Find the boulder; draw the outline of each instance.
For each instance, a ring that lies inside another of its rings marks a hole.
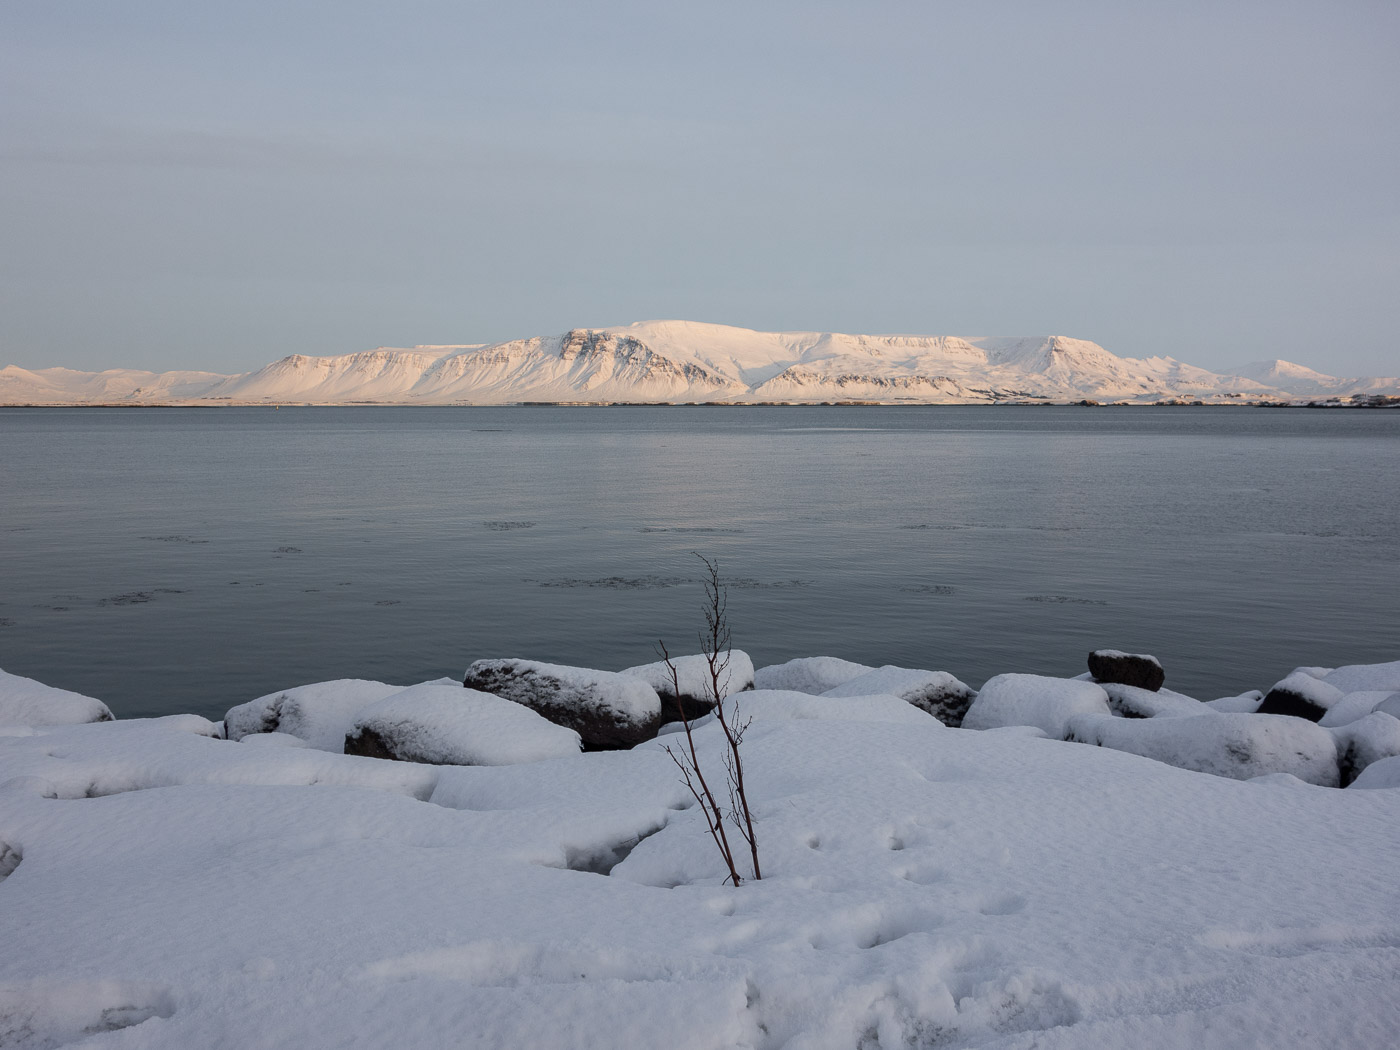
[[[581,745],[577,732],[555,724],[526,707],[495,695],[433,682],[404,689],[368,707],[357,720],[343,742],[345,754],[440,765],[505,765],[577,755]]]
[[[771,665],[759,669],[755,676],[755,689],[791,691],[820,695],[874,669],[870,666],[830,656],[820,656],[794,659],[781,664]]]
[[[990,679],[981,689],[963,719],[962,729],[985,729],[1009,726],[1035,726],[1054,739],[1064,739],[1071,718],[1080,714],[1098,714],[1111,717],[1107,694],[1099,684],[1071,679],[1052,678],[1029,674],[1003,674]]]
[[[661,722],[661,702],[655,690],[638,676],[517,659],[478,660],[467,669],[463,684],[468,688],[491,693],[530,708],[552,722],[578,732],[587,750],[626,749],[656,736]]]
[[[112,711],[101,701],[85,695],[44,684],[32,679],[0,671],[0,726],[43,726],[77,724],[109,721],[113,720]]]
[[[1384,759],[1400,756],[1400,718],[1378,710],[1331,731],[1338,749],[1341,786],[1348,786],[1369,766]]]
[[[888,694],[851,696],[847,697],[819,696],[797,691],[753,690],[735,698],[739,718],[757,721],[838,721],[894,723],[921,726],[926,730],[932,727],[929,716],[899,697]]]
[[[661,700],[663,721],[678,720],[683,715],[692,720],[708,713],[714,707],[713,684],[708,657],[703,653],[672,658],[677,680],[673,683],[671,670],[664,660],[628,668],[618,673],[640,678],[655,690]],[[741,650],[732,649],[719,656],[720,699],[737,692],[753,689],[755,674],[751,658]],[[680,691],[678,696],[675,687],[678,683]]]
[[[1299,668],[1272,687],[1257,710],[1259,714],[1289,715],[1317,722],[1345,695],[1337,687],[1323,681],[1309,673],[1310,669]]]
[[[1125,684],[1105,682],[1100,684],[1107,695],[1110,709],[1116,716],[1128,718],[1177,717],[1197,715],[1210,712],[1211,708],[1196,699],[1165,689],[1154,691]]]
[[[1337,728],[1363,718],[1392,697],[1400,695],[1392,692],[1380,690],[1364,690],[1346,694],[1342,699],[1329,708],[1318,723],[1325,728]],[[1400,718],[1400,713],[1391,712]]]
[[[1385,663],[1350,665],[1332,669],[1319,668],[1303,670],[1324,672],[1313,676],[1322,679],[1345,694],[1360,691],[1400,691],[1400,661]]]
[[[932,715],[945,725],[955,728],[962,726],[964,718],[977,693],[948,672],[910,669],[889,664],[865,673],[823,693],[826,697],[850,697],[883,694],[893,695]]]
[[[1207,707],[1218,713],[1256,713],[1263,700],[1264,694],[1257,690],[1251,690],[1244,693],[1234,696],[1220,698],[1204,702]]]
[[[1071,719],[1067,739],[1131,753],[1181,768],[1241,780],[1274,773],[1288,773],[1310,784],[1332,787],[1339,786],[1338,750],[1329,732],[1298,718],[1214,712],[1193,717],[1132,719],[1078,716]]]
[[[1379,760],[1366,767],[1349,786],[1349,789],[1373,789],[1400,788],[1400,757],[1393,757]]]
[[[1096,682],[1122,684],[1154,692],[1160,690],[1165,680],[1164,671],[1159,661],[1153,656],[1127,653],[1116,650],[1102,649],[1091,652],[1088,657],[1089,670]]]
[[[315,749],[342,752],[345,738],[361,712],[374,703],[400,691],[403,687],[370,680],[345,679],[310,684],[272,693],[232,708],[225,714],[224,731],[226,739],[238,741],[255,734],[282,733],[302,739]]]

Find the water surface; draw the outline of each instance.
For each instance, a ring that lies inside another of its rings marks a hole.
[[[760,664],[815,654],[951,671],[974,686],[1001,671],[1077,675],[1096,646],[1155,653],[1166,665],[1169,686],[1206,699],[1268,685],[1296,665],[1400,659],[1400,412],[1243,409],[938,407],[0,409],[0,668],[104,698],[121,717],[193,710],[217,719],[228,706],[282,687],[343,676],[409,682],[460,672],[477,657],[521,656],[614,669],[652,659],[657,638],[684,652],[701,623],[696,550],[718,559],[729,585],[734,641]]]

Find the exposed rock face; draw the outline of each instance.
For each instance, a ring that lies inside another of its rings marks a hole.
[[[1164,670],[1156,658],[1148,655],[1130,654],[1115,650],[1102,649],[1091,652],[1088,657],[1088,668],[1094,679],[1101,683],[1117,683],[1156,692],[1165,682]]]
[[[1257,713],[1287,715],[1318,722],[1344,695],[1338,688],[1313,676],[1303,669],[1298,669],[1274,686],[1265,697]]]
[[[891,694],[926,712],[953,729],[960,726],[977,693],[948,672],[904,668],[893,665],[886,665],[856,677],[824,693],[827,697],[846,697],[881,694]]]
[[[671,670],[663,660],[624,669],[620,674],[641,678],[656,691],[661,701],[662,722],[678,721],[682,715],[691,721],[709,713],[714,707],[714,686],[707,657],[704,653],[671,658],[677,677],[673,683]],[[733,649],[720,654],[719,685],[720,699],[737,692],[753,689],[755,676],[752,660],[744,651]],[[676,685],[681,689],[677,696]]]
[[[356,727],[344,740],[344,754],[389,760],[414,761],[414,759],[399,755],[377,731],[368,727]]]
[[[656,692],[644,679],[624,674],[516,659],[478,660],[467,669],[463,686],[500,696],[530,708],[557,724],[577,731],[588,751],[629,748],[654,737],[661,724],[661,702]]]

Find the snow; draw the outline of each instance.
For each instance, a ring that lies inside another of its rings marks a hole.
[[[1211,713],[1190,717],[1134,719],[1088,715],[1075,716],[1069,723],[1068,738],[1077,742],[1128,752],[1184,769],[1242,780],[1272,773],[1288,773],[1305,782],[1326,787],[1339,786],[1338,749],[1329,732],[1306,720],[1287,716],[1228,713]]]
[[[74,692],[46,685],[37,681],[0,670],[0,727],[85,723],[112,720],[112,713],[102,701]]]
[[[969,706],[977,693],[947,672],[904,668],[893,665],[886,665],[865,673],[825,692],[824,696],[845,697],[885,693],[897,696],[951,726],[960,726]]]
[[[794,659],[781,664],[771,665],[758,669],[755,675],[755,687],[759,689],[786,690],[815,694],[822,694],[874,669],[869,666],[834,657],[820,656]]]
[[[984,729],[1021,725],[1037,727],[1054,739],[1065,737],[1071,717],[1084,713],[1109,715],[1108,697],[1101,685],[1076,679],[1064,679],[1013,673],[995,676],[985,683],[963,720],[962,729]]]
[[[577,732],[554,724],[527,707],[493,695],[466,688],[429,682],[405,689],[371,705],[360,714],[344,744],[348,753],[352,740],[371,737],[397,760],[453,765],[499,765],[534,762],[576,754],[582,745]]]
[[[359,715],[371,705],[404,688],[370,680],[345,679],[305,685],[269,694],[231,709],[224,715],[225,733],[230,740],[240,740],[251,734],[277,732],[292,735],[321,750],[341,753],[347,736]]]
[[[377,760],[298,747],[286,732],[217,740],[215,723],[192,716],[25,729],[0,740],[0,1047],[221,1047],[714,1048],[833,1050],[907,1048],[1231,1050],[1235,1048],[1389,1050],[1400,1027],[1400,944],[1393,919],[1400,902],[1400,790],[1323,790],[1281,772],[1248,783],[1181,769],[1133,753],[1042,738],[1040,728],[952,730],[896,696],[836,697],[760,689],[732,697],[751,722],[743,748],[766,878],[723,887],[724,868],[660,739],[623,751],[580,753],[505,766],[437,766]],[[1197,748],[1205,734],[1239,722],[1282,727],[1278,754],[1332,734],[1300,719],[1234,714],[1116,719],[1093,684],[1015,675],[984,688],[1044,715],[1082,704],[1103,713],[1074,719]],[[1371,764],[1353,787],[1400,787],[1400,758]],[[703,764],[718,770],[724,741],[713,722],[694,732]],[[425,697],[454,687],[427,683]]]

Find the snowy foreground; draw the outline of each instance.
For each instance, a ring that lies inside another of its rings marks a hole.
[[[112,721],[102,703],[0,672],[0,1047],[189,1048],[854,1048],[949,1047],[1394,1048],[1400,1028],[1400,664],[1299,671],[1274,690],[1208,703],[1149,687],[1005,674],[974,693],[948,674],[817,659],[757,670],[758,688],[730,697],[752,724],[743,751],[766,877],[733,887],[669,756],[675,725],[627,750],[579,752],[579,733],[514,702],[444,681],[403,689],[371,682],[326,682],[251,701],[217,724],[194,715]],[[519,663],[513,671],[537,683],[546,672],[635,718],[650,717],[645,693],[611,675]],[[443,765],[337,753],[350,746],[415,749]],[[701,761],[720,769],[718,726],[700,720]],[[1302,716],[1254,713],[1263,703],[1316,705]]]

